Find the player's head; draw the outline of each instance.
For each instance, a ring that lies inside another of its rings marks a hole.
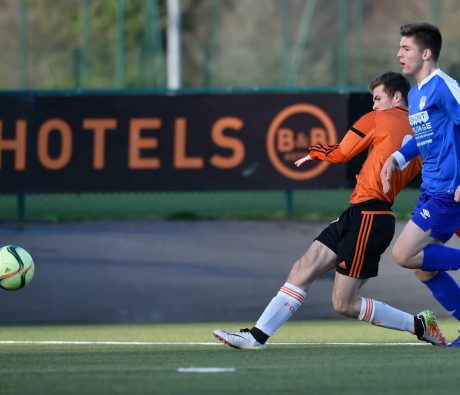
[[[437,65],[441,50],[442,44],[442,36],[437,26],[427,22],[404,24],[400,28],[400,36],[401,34],[400,47],[397,56],[399,58],[402,71],[405,75],[412,75],[416,76],[426,63]]]
[[[374,104],[372,109],[379,111],[385,110],[399,106],[402,107],[407,107],[407,96],[410,89],[410,82],[402,74],[394,72],[386,72],[377,76],[371,80],[368,86],[369,91],[372,95]]]

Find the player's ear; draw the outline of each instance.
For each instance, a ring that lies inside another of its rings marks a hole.
[[[427,61],[428,59],[429,61],[432,57],[432,51],[428,48],[424,50],[422,56],[423,60]]]
[[[402,95],[400,91],[396,91],[393,97],[393,102],[396,103],[400,103],[402,100]]]

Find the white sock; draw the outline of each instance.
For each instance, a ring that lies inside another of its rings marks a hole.
[[[289,283],[285,283],[274,298],[270,302],[260,317],[255,326],[269,336],[272,336],[297,310],[301,305],[307,295],[305,291]]]
[[[362,298],[361,310],[358,319],[362,321],[370,322],[374,325],[392,329],[414,333],[414,316],[410,314],[392,307],[384,303],[368,298]]]

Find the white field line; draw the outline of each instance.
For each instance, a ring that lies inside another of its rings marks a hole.
[[[0,345],[28,344],[33,345],[108,345],[123,346],[127,345],[134,346],[162,346],[166,345],[177,346],[187,345],[206,346],[223,346],[223,343],[213,342],[174,342],[170,341],[156,342],[119,341],[74,341],[70,340],[64,341],[40,340],[0,340]],[[427,346],[430,344],[419,342],[414,343],[398,342],[384,342],[380,343],[366,342],[272,342],[267,344],[270,346],[309,346],[328,345],[351,346]]]
[[[206,373],[204,374],[211,373],[232,373],[236,372],[236,368],[232,368],[210,367],[191,367],[187,368],[181,367],[176,370],[180,373]]]

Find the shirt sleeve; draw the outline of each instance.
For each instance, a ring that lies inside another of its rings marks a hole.
[[[327,145],[320,144],[309,147],[309,153],[312,159],[316,159],[332,163],[345,163],[369,147],[372,140],[372,131],[375,130],[375,114],[371,113],[368,113],[355,123],[349,130],[339,144]]]
[[[411,160],[420,154],[420,153],[416,144],[416,138],[411,138],[397,151],[394,153],[392,155],[398,163],[399,168],[403,169],[407,164]]]
[[[452,121],[456,125],[460,126],[460,88],[456,81],[444,81],[443,88],[438,92],[437,96],[437,103],[440,108]]]

